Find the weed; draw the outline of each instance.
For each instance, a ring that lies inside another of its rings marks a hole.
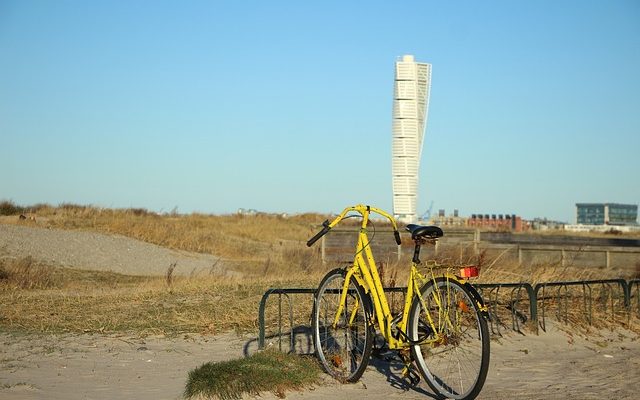
[[[165,277],[166,283],[169,290],[171,292],[174,279],[173,277],[173,273],[177,265],[177,262],[172,262],[167,270]]]
[[[31,387],[33,386],[25,382],[18,382],[13,384],[3,383],[4,384],[0,385],[0,388],[5,389],[9,389],[17,387]]]

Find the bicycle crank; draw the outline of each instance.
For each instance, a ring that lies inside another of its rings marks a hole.
[[[405,391],[416,387],[420,383],[421,379],[410,353],[408,350],[400,350],[399,355],[405,365],[401,373],[403,379],[407,387]]]

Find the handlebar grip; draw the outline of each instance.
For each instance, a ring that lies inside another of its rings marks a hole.
[[[395,240],[398,245],[401,245],[401,240],[400,235],[398,230],[394,230],[394,234]]]
[[[327,233],[328,233],[331,228],[329,226],[329,221],[327,220],[323,222],[323,229],[306,242],[307,246],[310,247],[319,239]]]

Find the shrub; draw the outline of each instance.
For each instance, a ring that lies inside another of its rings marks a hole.
[[[7,216],[21,214],[25,212],[25,207],[18,206],[16,205],[12,202],[7,200],[2,200],[4,201],[0,201],[0,215],[4,215]]]

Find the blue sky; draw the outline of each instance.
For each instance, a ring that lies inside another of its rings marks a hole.
[[[23,204],[68,202],[110,207],[142,207],[157,211],[231,213],[242,207],[274,212],[335,212],[352,203],[368,203],[391,211],[391,116],[394,63],[402,54],[413,54],[418,61],[432,63],[433,72],[429,114],[420,172],[419,210],[459,209],[461,213],[515,213],[526,218],[543,217],[573,222],[575,202],[640,203],[640,1],[466,1],[448,2],[420,1],[376,2],[312,1],[21,1],[1,0],[0,5],[0,198]]]

